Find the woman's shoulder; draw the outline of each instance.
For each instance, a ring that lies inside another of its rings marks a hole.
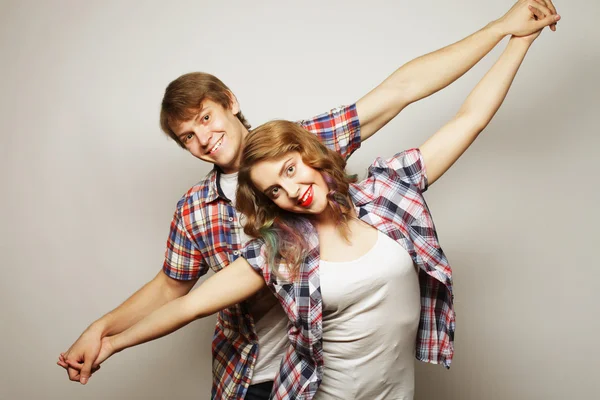
[[[419,191],[425,191],[428,187],[424,161],[419,148],[413,148],[398,153],[391,157],[387,158],[379,157],[375,159],[368,169],[367,178],[357,185],[367,188],[372,187],[378,183],[382,183],[386,185],[392,181],[401,182],[411,186],[416,186]]]
[[[263,252],[266,246],[265,242],[263,238],[252,238],[244,245],[241,253],[244,258],[248,259],[248,257],[255,257],[259,255]]]

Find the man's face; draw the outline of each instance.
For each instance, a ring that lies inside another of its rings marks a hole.
[[[235,115],[239,112],[239,105],[234,98],[230,108],[224,108],[219,104],[207,98],[202,103],[195,116],[189,120],[183,122],[172,128],[175,133],[191,154],[200,159],[217,165],[226,173],[238,172],[242,149],[243,139],[247,133],[246,129]]]

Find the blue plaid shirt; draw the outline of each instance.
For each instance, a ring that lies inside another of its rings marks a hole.
[[[413,149],[398,154],[387,160],[379,158],[371,165],[367,179],[350,187],[350,192],[358,217],[399,243],[408,252],[419,271],[421,302],[421,313],[416,345],[416,358],[422,361],[443,364],[449,368],[453,354],[453,341],[455,326],[453,302],[451,269],[439,243],[431,215],[422,194],[428,187],[424,162],[419,149]],[[263,277],[282,305],[290,321],[288,336],[291,342],[274,383],[273,399],[311,400],[318,390],[323,374],[322,325],[322,304],[319,274],[319,244],[317,232],[313,229],[308,237],[310,247],[307,256],[300,267],[299,276],[292,282],[280,281],[266,264],[266,247],[261,239],[250,241],[241,254]]]

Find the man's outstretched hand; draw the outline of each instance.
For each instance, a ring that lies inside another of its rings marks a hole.
[[[60,354],[57,364],[67,370],[68,377],[71,381],[86,384],[93,373],[99,369],[99,363],[95,368],[93,365],[96,361],[101,350],[102,342],[102,336],[100,332],[90,327],[88,330],[84,331],[74,344],[65,352]]]

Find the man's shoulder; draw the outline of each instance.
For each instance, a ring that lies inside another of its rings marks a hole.
[[[192,207],[197,208],[202,206],[213,200],[217,190],[216,185],[216,171],[212,170],[201,180],[187,190],[181,197],[177,203],[177,209],[180,210],[187,207]]]
[[[318,127],[322,129],[325,128],[334,128],[336,125],[346,123],[355,119],[358,121],[356,110],[356,104],[349,105],[342,105],[333,108],[325,112],[323,112],[308,119],[303,119],[296,122],[306,129],[310,130]]]

